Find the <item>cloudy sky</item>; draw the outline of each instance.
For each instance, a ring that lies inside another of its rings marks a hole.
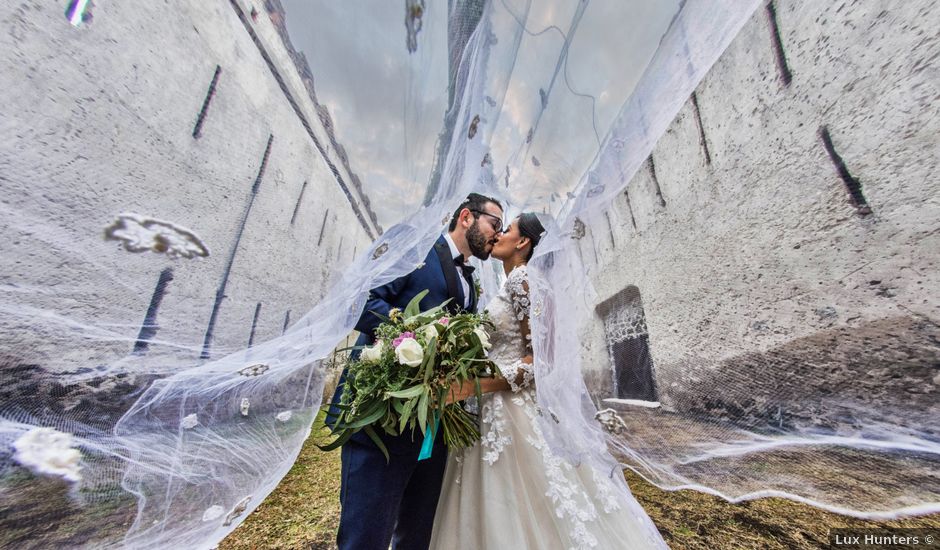
[[[572,189],[590,165],[613,120],[641,76],[678,7],[679,0],[595,0],[591,2],[561,1],[494,0],[491,12],[492,44],[486,68],[485,94],[492,99],[489,113],[483,113],[483,139],[489,143],[495,172],[505,196],[521,207],[557,211],[566,192]],[[408,53],[404,2],[383,0],[344,2],[320,0],[282,0],[292,41],[308,57],[320,100],[331,109],[339,141],[344,145],[383,226],[387,228],[422,203],[447,102],[448,66],[447,37],[447,4],[441,0],[426,1],[416,53]],[[562,54],[569,35],[567,58]]]

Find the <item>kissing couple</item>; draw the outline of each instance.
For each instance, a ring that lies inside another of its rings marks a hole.
[[[478,405],[481,439],[474,446],[449,454],[438,431],[430,457],[420,461],[421,437],[380,435],[390,458],[363,432],[356,433],[341,447],[341,515],[336,544],[340,550],[394,550],[556,549],[667,548],[664,541],[648,516],[620,482],[586,464],[576,465],[551,452],[539,426],[529,320],[530,304],[526,266],[545,231],[537,215],[525,212],[504,227],[502,204],[495,199],[472,192],[454,213],[446,233],[440,236],[421,267],[372,291],[355,329],[361,333],[356,346],[373,345],[381,316],[388,317],[392,308],[404,308],[419,292],[429,291],[419,304],[423,312],[450,300],[446,307],[451,314],[476,311],[479,299],[468,260],[471,255],[485,261],[491,257],[502,262],[507,278],[487,308],[495,327],[488,358],[498,365],[502,377],[479,379],[484,396]],[[462,401],[476,394],[474,384],[469,382],[451,391],[451,401]],[[333,406],[341,401],[345,371],[332,401]]]

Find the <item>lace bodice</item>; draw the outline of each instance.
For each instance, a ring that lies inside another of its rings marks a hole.
[[[490,339],[492,346],[489,356],[499,367],[514,391],[530,386],[533,380],[531,367],[520,362],[523,357],[531,354],[531,344],[526,330],[524,335],[523,326],[527,327],[530,305],[527,283],[527,274],[525,264],[513,269],[488,308],[489,314],[495,325],[496,329]]]

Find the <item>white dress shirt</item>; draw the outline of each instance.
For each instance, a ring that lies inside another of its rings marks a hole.
[[[458,278],[462,286],[464,295],[464,309],[469,308],[470,304],[470,291],[469,284],[466,278],[460,270],[458,270]],[[456,259],[461,253],[454,242],[449,233],[444,233],[444,237],[450,249],[452,258]],[[464,263],[466,264],[468,259],[464,257]]]

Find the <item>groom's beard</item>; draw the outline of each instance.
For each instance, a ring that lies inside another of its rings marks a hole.
[[[479,229],[478,226],[479,221],[477,221],[467,229],[466,236],[470,250],[473,256],[481,260],[486,260],[490,257],[490,252],[486,247],[490,240],[485,237]]]

